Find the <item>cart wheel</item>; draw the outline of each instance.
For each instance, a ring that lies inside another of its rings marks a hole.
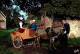
[[[14,37],[13,38],[13,42],[12,40],[13,45],[15,48],[19,48],[22,47],[23,41],[21,37],[20,36],[16,36]]]

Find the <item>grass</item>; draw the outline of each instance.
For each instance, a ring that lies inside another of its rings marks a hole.
[[[0,39],[8,34],[9,34],[9,32],[5,30],[1,31],[3,30],[0,30]]]
[[[18,28],[9,28],[5,30],[0,30],[0,39],[6,36],[8,36],[7,39],[7,40],[10,44],[11,41],[10,36],[11,38],[10,33],[11,32],[15,30],[18,30]]]
[[[70,38],[69,37],[68,42],[69,47],[71,45],[76,46],[80,46],[80,37],[78,38]]]
[[[22,52],[11,49],[9,49],[4,45],[0,45],[0,54],[22,54]]]
[[[5,45],[0,45],[0,54],[22,54],[22,52],[19,51],[17,51],[13,49],[9,49]],[[9,28],[7,30],[0,30],[0,39],[8,35],[8,37],[6,38],[8,43],[11,43],[12,41],[11,40],[10,32],[12,32],[13,30],[18,30],[18,28]],[[9,35],[8,34],[9,34]]]
[[[80,47],[80,37],[76,38],[68,38],[68,46],[71,47],[72,46],[73,47],[77,46]],[[42,45],[46,46],[46,45],[50,46],[50,43],[48,41],[47,43],[45,42],[44,41]],[[55,42],[55,46],[57,46],[58,48],[59,44],[58,42],[57,42]]]

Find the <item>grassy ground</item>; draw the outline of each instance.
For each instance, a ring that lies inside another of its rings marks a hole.
[[[11,43],[12,41],[11,40],[10,32],[12,32],[13,30],[18,30],[18,28],[10,28],[6,30],[0,30],[0,40],[3,38],[6,37],[8,43]],[[13,49],[10,49],[6,47],[6,45],[4,45],[4,44],[0,45],[0,54],[22,54],[22,52],[19,51],[17,51]],[[7,37],[6,37],[7,36]]]
[[[22,52],[11,49],[9,49],[4,45],[0,45],[0,54],[22,54]]]
[[[80,37],[78,38],[69,38],[68,41],[68,45],[71,46],[80,46]]]
[[[7,39],[8,42],[11,42],[10,37],[10,32],[15,31],[13,30],[18,30],[18,28],[9,28],[6,30],[0,30],[0,39],[4,37],[8,36]]]
[[[71,47],[77,47],[75,46],[80,47],[80,37],[76,38],[68,38],[68,46]],[[56,41],[55,46],[59,46],[59,43],[57,42]]]

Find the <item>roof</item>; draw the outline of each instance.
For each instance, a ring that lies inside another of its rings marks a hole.
[[[6,16],[4,15],[2,11],[0,11],[0,20],[6,20]]]
[[[1,13],[4,17],[5,18],[6,18],[5,14],[1,11],[0,10],[0,15]]]

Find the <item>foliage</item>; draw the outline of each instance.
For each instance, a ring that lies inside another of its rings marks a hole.
[[[35,23],[39,23],[40,21],[41,20],[37,17],[36,17],[33,19],[37,22]]]
[[[52,0],[52,3],[44,3],[44,5],[42,6],[44,6],[40,11],[40,13],[44,13],[45,10],[46,12],[46,14],[50,16],[54,16],[57,15],[58,16],[59,15],[64,16],[77,17],[77,18],[80,17],[80,5],[79,7],[80,3],[80,0]]]
[[[25,23],[29,23],[30,20],[28,18],[25,22]]]
[[[0,10],[5,14],[6,17],[6,21],[7,27],[13,26],[11,27],[17,27],[19,22],[18,17],[19,14],[15,12],[15,9],[14,12],[15,13],[12,20],[11,18],[10,14],[11,16],[11,11],[9,10],[5,10],[5,8]]]
[[[37,24],[38,22],[39,24],[40,20],[38,17],[34,16],[30,19],[28,19],[24,22],[27,23],[29,23],[30,20],[35,20]]]

